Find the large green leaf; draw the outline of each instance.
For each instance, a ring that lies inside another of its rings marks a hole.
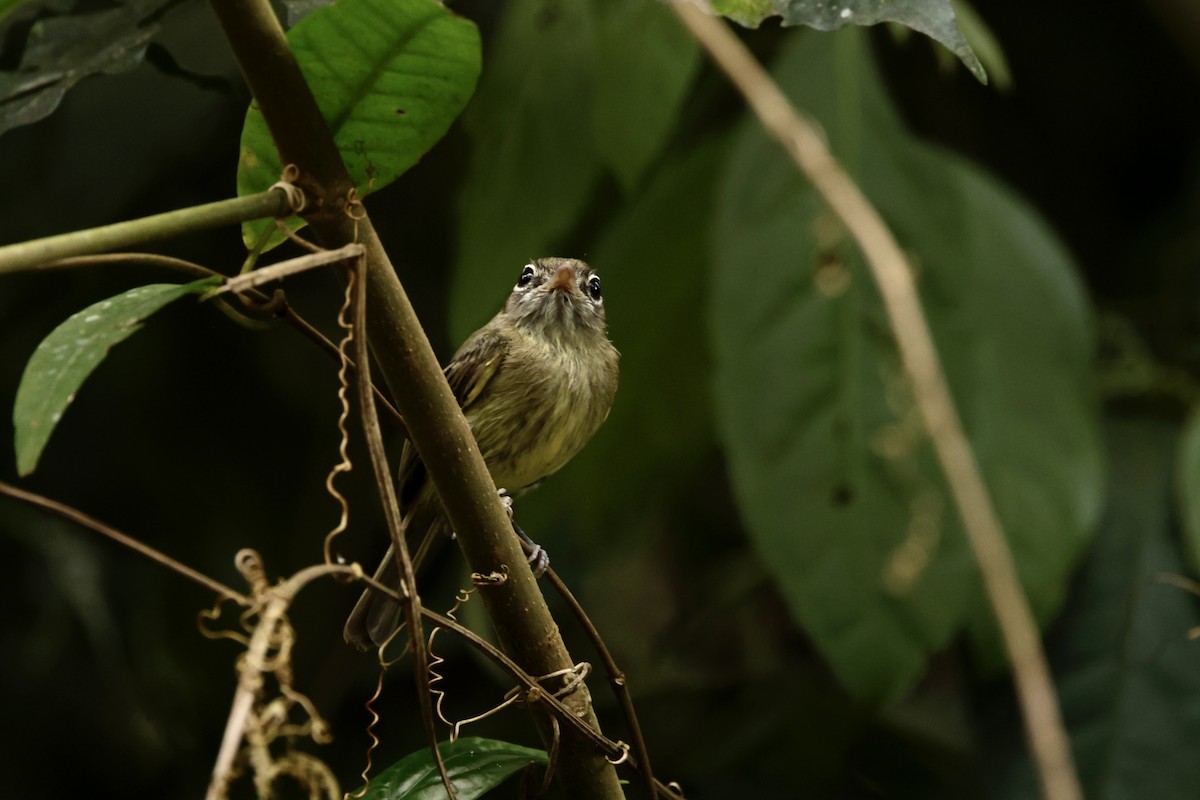
[[[1180,575],[1184,565],[1173,533],[1170,484],[1177,430],[1171,425],[1145,419],[1110,424],[1107,439],[1111,453],[1110,493],[1104,521],[1061,618],[1051,634],[1048,646],[1064,715],[1086,796],[1100,800],[1190,800],[1200,785],[1200,760],[1195,757],[1200,735],[1200,644],[1188,636],[1200,623],[1200,602],[1189,592],[1160,580],[1161,575]],[[994,796],[1013,800],[1040,797],[1026,754],[1001,760],[997,782],[1007,788]],[[1020,737],[1015,728],[991,730],[984,747],[994,755],[993,743],[1003,736]]]
[[[345,0],[309,13],[288,32],[288,39],[361,197],[383,187],[414,165],[445,133],[472,95],[480,70],[480,41],[474,24],[450,12],[435,0]],[[252,105],[246,115],[237,174],[238,194],[245,195],[263,191],[279,179],[283,166],[257,105]],[[257,220],[243,225],[243,238],[249,248],[275,226],[273,220]],[[270,241],[278,242],[281,236],[273,234]]]
[[[185,284],[156,284],[138,287],[97,303],[73,315],[57,327],[41,342],[27,364],[15,397],[13,416],[18,473],[23,476],[32,473],[50,436],[82,384],[106,356],[111,348],[140,329],[143,320],[167,304],[187,294],[204,292],[215,286],[220,279],[212,278]]]
[[[710,323],[716,362],[716,405],[737,495],[752,536],[791,606],[847,687],[864,700],[898,697],[920,674],[928,657],[974,620],[988,654],[996,652],[991,623],[978,586],[977,570],[922,433],[873,284],[850,241],[783,153],[753,122],[745,123],[732,151],[716,226],[716,267]],[[821,122],[831,144],[914,258],[923,300],[960,412],[1007,531],[1028,595],[1042,621],[1059,606],[1071,567],[1086,542],[1099,509],[1101,474],[1095,405],[1089,383],[1091,348],[1089,311],[1069,258],[1035,213],[1013,194],[962,160],[914,141],[900,125],[873,70],[857,29],[832,35],[795,37],[781,55],[773,74],[793,99]]]
[[[682,28],[669,8],[658,0],[592,0],[596,37],[596,95],[592,113],[597,145],[603,158],[627,190],[636,185],[646,167],[661,150],[678,122],[679,112],[699,65],[699,49],[694,39]]]
[[[633,191],[647,168],[665,147],[678,122],[680,110],[698,66],[699,50],[657,0],[513,0],[506,7],[478,94],[463,117],[474,147],[459,206],[458,256],[449,314],[452,338],[461,340],[493,312],[525,259],[558,252],[562,239],[573,230],[593,199],[604,167],[610,168],[626,191]]]
[[[805,25],[823,31],[832,31],[847,25],[873,25],[882,22],[895,22],[925,34],[939,42],[956,55],[980,81],[986,82],[986,72],[957,26],[951,0],[837,0],[831,3],[820,0],[707,0],[707,4],[714,10],[746,26],[756,27],[767,18],[780,15],[783,25]]]
[[[586,0],[561,0],[552,4],[539,0],[514,0],[506,5],[480,89],[463,118],[474,146],[459,205],[458,256],[449,312],[452,339],[459,342],[494,313],[527,259],[549,255],[567,255],[553,251],[556,241],[568,231],[592,196],[602,169],[590,123],[593,93],[592,22]]]
[[[602,276],[610,334],[621,353],[620,385],[612,413],[594,439],[575,460],[534,495],[517,502],[519,521],[531,535],[540,536],[557,527],[569,526],[572,541],[593,540],[593,551],[631,536],[623,500],[637,496],[642,507],[667,506],[681,492],[689,492],[703,455],[714,450],[707,371],[708,359],[701,315],[708,257],[707,243],[694,232],[706,228],[712,214],[716,164],[725,140],[712,140],[667,158],[599,240],[590,262]],[[551,536],[543,542],[554,555],[558,541]],[[638,458],[628,456],[631,442],[639,443]]]
[[[1196,758],[1195,743],[1200,740],[1200,648],[1188,635],[1200,622],[1197,599],[1178,587],[1155,582],[1160,573],[1179,574],[1184,566],[1171,532],[1170,492],[1171,452],[1175,431],[1158,424],[1137,423],[1114,426],[1110,439],[1112,450],[1111,502],[1097,546],[1084,568],[1078,594],[1064,620],[1063,637],[1054,643],[1054,664],[1066,719],[1089,797],[1111,800],[1154,797],[1163,800],[1193,798],[1200,783],[1200,759]]]
[[[453,742],[443,742],[439,746],[446,768],[460,800],[474,800],[531,764],[547,764],[546,752],[504,742],[476,737],[466,737]],[[363,800],[441,800],[447,796],[430,750],[426,748],[411,754],[371,779]]]

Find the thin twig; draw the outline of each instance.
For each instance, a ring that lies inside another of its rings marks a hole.
[[[250,601],[247,597],[217,581],[183,564],[155,549],[69,506],[37,494],[0,482],[0,493],[46,510],[70,521],[95,531],[197,583],[220,596],[234,601],[242,605],[249,605]]]
[[[205,266],[186,260],[158,254],[137,252],[119,252],[68,257],[35,265],[31,269],[50,270],[119,264],[154,266],[167,268],[194,277],[220,277],[227,280],[229,276]],[[289,305],[285,303],[276,314],[278,316],[340,363],[339,349],[333,342]],[[389,399],[377,386],[373,384],[374,396],[388,414],[392,421],[407,439],[407,431],[403,418]],[[246,294],[257,302],[266,303],[271,299],[259,292],[247,290]],[[358,368],[352,359],[348,365],[353,371]]]
[[[325,563],[333,563],[334,559],[332,551],[334,540],[349,528],[350,505],[343,492],[338,489],[336,480],[339,475],[349,473],[354,467],[348,452],[350,437],[346,424],[351,412],[351,406],[348,396],[350,385],[347,377],[350,361],[349,351],[354,335],[353,325],[348,318],[354,298],[354,281],[349,279],[346,283],[343,301],[336,318],[338,327],[345,332],[338,345],[339,359],[337,400],[339,404],[339,411],[336,423],[338,434],[338,460],[326,475],[324,484],[327,493],[337,504],[340,512],[338,521],[323,539],[323,554]]]
[[[299,591],[314,580],[331,575],[351,574],[361,577],[361,569],[356,566],[319,564],[304,568],[279,585],[255,591],[255,600],[262,609],[246,650],[238,662],[239,681],[206,796],[206,800],[222,800],[226,797],[235,758],[246,735],[246,728],[254,702],[263,686],[263,673],[270,662],[267,657],[280,625],[284,625],[286,612]]]
[[[457,794],[449,775],[438,744],[431,696],[426,684],[428,668],[428,654],[421,621],[421,601],[417,592],[413,563],[409,553],[392,470],[389,466],[371,390],[370,360],[367,348],[366,261],[360,257],[349,273],[356,287],[353,305],[353,345],[361,367],[356,373],[361,419],[375,478],[392,542],[392,549],[402,581],[402,606],[407,622],[414,662],[418,701],[423,723],[428,736],[432,753],[449,800],[456,800]]]
[[[648,750],[636,713],[625,675],[616,662],[603,639],[584,609],[565,583],[552,568],[547,568],[545,575],[551,585],[566,603],[589,638],[605,667],[609,682],[621,705],[631,737],[638,767],[651,798],[656,797],[656,787]]]
[[[952,399],[920,302],[909,264],[882,218],[831,154],[816,129],[794,107],[755,58],[725,24],[678,0],[671,7],[743,96],[771,136],[779,142],[854,237],[877,282],[918,407],[978,563],[986,591],[1010,658],[1028,739],[1039,771],[1044,796],[1050,800],[1081,800],[1082,793],[1035,619],[1021,585],[1008,544]]]
[[[243,606],[253,605],[250,598],[69,506],[0,482],[0,493],[43,509],[102,534],[181,575]],[[295,595],[312,580],[327,576],[346,576],[355,578],[397,601],[403,601],[401,594],[365,575],[359,565],[321,564],[305,568],[271,591],[248,648],[248,652],[263,654],[270,640],[270,633]],[[239,683],[209,789],[209,797],[220,797],[228,783],[229,771],[244,733],[244,727],[254,699],[254,691]],[[421,616],[458,634],[532,690],[540,689],[537,679],[530,675],[498,649],[455,621],[422,607],[419,611]],[[618,757],[622,750],[619,744],[605,737],[556,698],[545,692],[539,692],[538,698],[557,715],[612,757]],[[659,782],[656,788],[663,796],[676,797]],[[429,697],[422,679],[422,694]]]
[[[530,693],[530,699],[543,704],[560,720],[589,740],[613,762],[626,756],[627,748],[622,744],[607,737],[578,716],[558,698],[542,687],[537,678],[524,671],[521,667],[496,647],[453,619],[423,607],[422,615],[428,620],[455,633],[520,682]],[[685,796],[655,778],[652,788],[652,795],[681,800]],[[635,769],[640,769],[640,764],[632,757],[628,757],[629,765]]]
[[[240,680],[232,705],[206,796],[206,800],[221,800],[226,797],[234,762],[244,736],[247,722],[255,697],[255,690]],[[256,652],[261,648],[265,651],[266,644],[269,640],[269,629],[263,624],[267,621],[265,614],[255,631],[255,636],[251,639],[250,646]],[[259,635],[260,629],[264,633]]]
[[[30,266],[32,270],[42,271],[117,264],[139,265],[163,267],[198,278],[218,276],[225,277],[221,273],[187,260],[153,253],[131,252],[118,252],[114,253],[100,253],[62,258]]]
[[[310,339],[329,355],[340,362],[339,348],[318,329],[288,306],[281,312],[281,317],[300,333]],[[404,418],[379,387],[372,381],[372,392],[376,402],[383,407],[390,417],[392,422],[406,439],[408,434]],[[357,364],[354,359],[348,359],[348,366],[351,370],[357,372]]]
[[[363,252],[361,245],[352,243],[333,250],[322,250],[293,258],[228,278],[222,285],[205,296],[212,296],[232,292],[242,292],[285,277],[340,261],[361,256]]]
[[[423,607],[422,616],[439,626],[451,630],[469,642],[479,651],[505,670],[532,692],[537,701],[545,704],[561,719],[592,742],[600,751],[612,758],[618,758],[624,749],[617,743],[609,739],[581,718],[551,693],[543,688],[536,677],[528,673],[499,649],[456,621]]]

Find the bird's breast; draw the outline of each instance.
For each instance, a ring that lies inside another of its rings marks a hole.
[[[561,468],[584,446],[609,413],[615,389],[615,352],[605,339],[603,351],[593,352],[546,343],[520,342],[513,345],[504,362],[479,399],[467,413],[482,454],[497,485],[515,495]]]

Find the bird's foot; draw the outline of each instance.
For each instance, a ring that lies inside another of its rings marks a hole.
[[[497,493],[504,507],[511,523],[514,517],[513,506],[513,499],[507,492],[506,488],[498,488]]]
[[[532,569],[535,579],[541,577],[549,567],[550,559],[547,551],[531,539],[514,521],[513,528],[519,539],[523,550]]]

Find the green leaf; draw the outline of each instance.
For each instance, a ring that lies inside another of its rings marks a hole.
[[[920,676],[928,657],[974,619],[987,654],[995,654],[992,627],[973,560],[914,409],[876,290],[851,241],[778,146],[747,120],[734,143],[716,224],[716,265],[710,320],[716,367],[716,407],[736,492],[753,539],[796,615],[845,684],[860,698],[875,701],[898,697]],[[1043,622],[1060,606],[1069,574],[1098,516],[1101,491],[1101,461],[1090,375],[1091,317],[1071,261],[1050,231],[1023,201],[967,163],[915,141],[904,131],[868,60],[860,33],[853,29],[831,36],[793,38],[773,71],[785,92],[820,122],[839,160],[850,168],[914,260],[924,305],[961,415],[1006,530],[1031,602]]]
[[[988,76],[956,24],[955,13],[950,0],[837,0],[831,3],[820,0],[709,0],[708,4],[715,11],[745,26],[756,27],[769,17],[780,16],[784,25],[804,25],[823,31],[832,31],[847,25],[873,25],[882,22],[895,22],[922,33],[939,42],[957,56],[979,81],[986,83]]]
[[[956,18],[957,26],[985,69],[989,84],[998,91],[1004,92],[1012,91],[1013,79],[1006,55],[999,41],[991,29],[967,0],[952,0]]]
[[[158,24],[146,20],[155,15],[165,0],[141,0],[122,7],[92,13],[60,15],[37,20],[30,26],[18,70],[0,71],[0,134],[15,127],[32,123],[51,115],[67,93],[82,80],[92,75],[116,73],[131,69],[141,63],[147,46],[158,30]],[[19,39],[19,26],[14,26],[6,46],[12,50]],[[0,2],[0,18],[15,8],[15,4],[6,7]]]
[[[604,276],[610,334],[621,352],[621,385],[614,408],[595,446],[597,457],[609,467],[622,463],[620,474],[597,475],[577,492],[566,491],[565,498],[575,509],[589,486],[613,483],[623,487],[607,498],[660,495],[664,505],[688,490],[687,482],[695,476],[690,470],[713,445],[711,397],[707,380],[709,362],[702,318],[710,257],[708,243],[694,232],[706,229],[714,214],[717,175],[715,167],[729,139],[713,137],[686,151],[674,151],[598,241],[592,263]],[[627,457],[630,442],[642,442],[643,456],[635,459]]]
[[[669,506],[680,492],[689,492],[704,455],[714,451],[708,382],[708,359],[701,316],[709,255],[706,241],[694,232],[706,228],[712,218],[716,177],[714,167],[728,139],[712,139],[686,152],[672,152],[600,238],[589,260],[603,278],[609,334],[621,352],[620,385],[612,413],[591,442],[562,472],[547,480],[546,486],[518,503],[518,515],[527,531],[550,531],[568,525],[573,543],[591,538],[596,548],[627,533],[622,498],[637,497],[644,508]],[[629,458],[630,442],[640,442],[638,458]]]
[[[57,327],[42,341],[28,362],[16,394],[13,415],[18,473],[23,476],[32,473],[51,434],[82,384],[100,363],[112,347],[140,329],[141,321],[172,301],[187,294],[202,293],[218,285],[220,278],[209,278],[186,284],[155,284],[135,288],[91,306],[73,315]]]
[[[1174,425],[1143,419],[1110,423],[1106,434],[1110,451],[1109,502],[1093,548],[1082,563],[1072,595],[1047,644],[1063,712],[1086,797],[1108,800],[1191,800],[1200,784],[1200,759],[1196,758],[1195,743],[1200,740],[1200,645],[1189,636],[1200,623],[1197,599],[1182,587],[1161,581],[1161,575],[1179,575],[1184,565],[1172,528],[1171,490],[1172,454],[1178,432]],[[1040,794],[1025,753],[1003,766],[1000,781],[1012,788],[996,797],[1033,798]],[[992,732],[994,737],[1020,738],[1018,730]],[[1000,748],[985,742],[980,751],[995,754]]]
[[[476,27],[433,0],[345,0],[307,14],[288,34],[288,39],[361,197],[384,187],[410,168],[443,136],[472,95],[480,70],[480,43]],[[248,110],[242,136],[237,178],[238,195],[258,193],[279,180],[282,170],[280,159],[257,105]],[[243,225],[243,238],[248,248],[274,229],[273,220],[258,220]],[[272,245],[283,240],[279,233],[269,233]],[[295,229],[302,223],[295,218],[288,223]]]
[[[1194,742],[1200,741],[1200,646],[1188,636],[1200,622],[1196,598],[1181,588],[1156,582],[1158,574],[1177,574],[1184,568],[1171,529],[1170,493],[1171,451],[1176,431],[1159,423],[1114,425],[1109,437],[1112,449],[1111,502],[1095,551],[1084,565],[1078,594],[1064,619],[1063,638],[1054,644],[1054,665],[1066,720],[1089,798],[1193,798],[1200,783],[1200,761],[1195,756]]]
[[[1200,410],[1194,410],[1184,428],[1179,445],[1175,478],[1175,493],[1190,564],[1193,572],[1200,573]]]
[[[453,742],[444,742],[438,745],[448,772],[460,800],[474,800],[531,764],[547,764],[547,757],[543,751],[499,741],[475,737],[466,737]],[[426,748],[411,754],[371,779],[363,800],[443,800],[445,791],[430,749]]]
[[[21,0],[0,0],[0,22],[10,13],[23,1]]]
[[[661,151],[677,124],[680,110],[700,63],[698,46],[665,5],[657,0],[592,0],[596,37],[596,92],[592,115],[597,144],[601,155],[627,191],[636,185],[647,166]]]
[[[550,5],[538,0],[514,0],[506,5],[485,75],[464,120],[474,146],[459,205],[458,254],[449,311],[452,339],[459,342],[496,311],[527,259],[562,254],[555,251],[556,241],[570,229],[592,196],[602,169],[590,124],[593,92],[592,55],[593,30],[586,0],[561,0]]]

